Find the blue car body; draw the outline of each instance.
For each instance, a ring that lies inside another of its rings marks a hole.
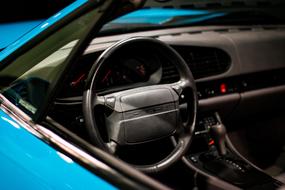
[[[61,190],[80,189],[102,189],[111,190],[118,189],[101,178],[95,175],[74,161],[68,156],[52,147],[27,129],[24,125],[14,118],[1,106],[0,113],[0,181],[0,189],[31,189],[42,190],[57,189]],[[46,21],[3,50],[0,56],[0,60],[4,59],[24,44],[61,19],[85,3],[87,0],[81,0],[75,2]]]
[[[0,37],[1,35],[0,42],[0,50],[4,49],[6,47],[13,42],[18,39],[26,33],[28,32],[43,22],[45,20],[36,20],[34,21],[24,21],[20,22],[6,23],[0,24]]]
[[[19,123],[2,110],[0,110],[0,172],[1,170],[0,179],[0,189],[30,189],[45,190],[56,189],[60,190],[81,189],[97,189],[112,190],[116,188],[104,180],[98,177],[73,161],[73,160],[64,154],[53,148],[29,132]]]

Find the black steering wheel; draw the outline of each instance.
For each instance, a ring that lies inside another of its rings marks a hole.
[[[83,96],[83,111],[88,132],[94,144],[100,148],[115,155],[117,146],[126,146],[132,144],[138,144],[145,143],[163,138],[170,137],[176,141],[175,146],[171,153],[157,163],[145,165],[132,165],[136,168],[144,172],[150,173],[160,171],[168,167],[183,156],[190,145],[195,125],[197,109],[197,103],[196,86],[191,72],[185,62],[176,51],[166,44],[156,39],[143,37],[136,37],[120,41],[109,48],[99,57],[93,66],[88,77],[86,89]],[[161,84],[139,87],[135,88],[102,95],[98,95],[97,88],[98,76],[102,67],[112,55],[120,49],[126,47],[134,47],[142,45],[151,48],[157,55],[162,56],[167,60],[176,66],[180,77],[179,81],[171,84]],[[94,111],[98,105],[108,107],[112,112],[106,119],[106,124],[108,135],[108,142],[104,141],[99,131],[98,125],[96,121],[98,119]],[[181,119],[181,113],[180,106],[182,98],[187,107],[187,118]]]

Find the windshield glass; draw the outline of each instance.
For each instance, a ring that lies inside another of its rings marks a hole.
[[[146,30],[168,28],[180,26],[195,26],[218,25],[252,25],[267,24],[272,25],[285,23],[285,13],[284,15],[285,2],[277,0],[267,1],[261,1],[250,0],[235,2],[237,1],[231,1],[215,3],[206,0],[200,1],[197,0],[193,1],[186,0],[174,1],[168,1],[148,0],[143,8],[130,13],[105,24],[101,31],[101,35],[113,34]]]

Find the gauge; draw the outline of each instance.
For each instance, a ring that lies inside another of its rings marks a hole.
[[[124,65],[125,67],[133,72],[133,76],[138,82],[142,82],[142,81],[146,80],[147,76],[146,67],[144,63],[140,60],[133,58],[131,59],[129,59],[124,62]]]
[[[120,65],[118,65],[116,66],[110,67],[105,70],[104,71],[102,76],[99,81],[98,88],[101,89],[109,88],[110,87],[121,86],[133,83],[134,82],[130,76],[131,75],[131,71],[130,70],[125,68]]]
[[[111,76],[113,71],[110,69],[108,69],[105,74],[103,78],[102,78],[100,82],[101,84],[105,84],[107,86],[111,85],[112,83],[113,85],[113,78]]]
[[[125,55],[123,56],[121,55],[113,58],[109,63],[105,65],[105,68],[101,68],[101,70],[97,86],[99,90],[101,90],[113,87],[118,87],[131,85],[138,83],[142,83],[146,82],[150,80],[150,76],[159,68],[159,63],[158,65],[153,57],[149,58],[145,58],[141,56],[135,55],[129,56],[131,55]]]
[[[83,84],[83,82],[86,78],[86,74],[85,73],[81,73],[80,75],[76,77],[73,81],[70,82],[70,86],[73,88],[77,88],[82,82]]]

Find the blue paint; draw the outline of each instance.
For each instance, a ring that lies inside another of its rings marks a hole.
[[[2,49],[6,47],[13,42],[18,39],[23,35],[28,32],[32,29],[34,28],[44,21],[45,20],[35,20],[37,21],[32,21],[18,22],[10,23],[0,24],[0,37],[1,35],[0,42],[0,49]]]
[[[118,23],[130,24],[134,23],[141,24],[163,24],[170,21],[171,19],[175,17],[190,16],[200,16],[207,15],[211,14],[211,12],[204,10],[195,10],[177,9],[157,8],[153,8],[149,9],[143,9],[132,12],[117,19],[113,20],[110,24],[120,24]]]
[[[73,11],[87,2],[87,0],[78,0],[76,1],[65,8],[51,17],[47,20],[35,28],[31,31],[26,34],[21,38],[10,45],[1,52],[0,57],[0,61],[1,61],[13,52],[30,40],[55,23],[60,20]]]
[[[52,148],[48,145],[27,131],[23,128],[4,112],[0,109],[0,185],[0,189],[7,189],[14,190],[18,189],[41,190],[49,190],[53,189],[64,190],[73,190],[71,189],[81,190],[97,189],[104,190],[112,190],[116,189],[115,187],[105,181],[74,162],[68,157]]]

